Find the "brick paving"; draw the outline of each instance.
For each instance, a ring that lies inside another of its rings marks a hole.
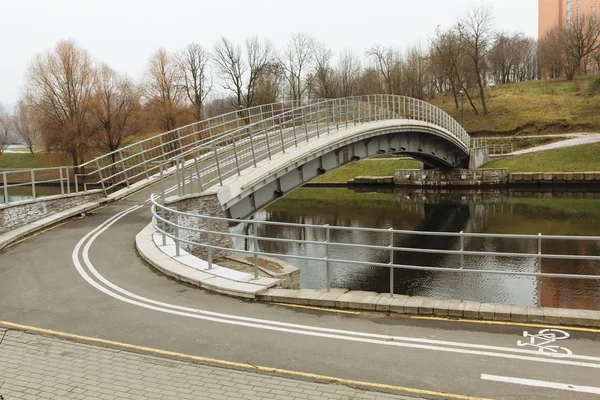
[[[8,400],[19,399],[29,400],[44,399],[102,399],[106,400],[121,399],[139,400],[160,399],[215,399],[219,400],[242,399],[254,400],[271,399],[302,400],[322,399],[343,400],[357,399],[372,400],[413,399],[408,397],[360,390],[334,384],[322,384],[243,371],[203,365],[74,342],[16,331],[0,329],[0,399]]]

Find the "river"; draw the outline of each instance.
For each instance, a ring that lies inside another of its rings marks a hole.
[[[600,236],[600,193],[496,190],[480,191],[419,191],[403,189],[373,189],[358,191],[347,188],[301,188],[282,198],[254,216],[255,220],[321,225],[329,224],[345,226],[442,232],[460,232]],[[589,309],[600,309],[600,282],[595,280],[523,277],[490,274],[396,270],[394,277],[394,294],[524,305]],[[332,264],[332,287],[381,292],[389,292],[390,281],[388,268]],[[465,268],[472,269],[536,272],[539,267],[535,258],[466,257]],[[537,240],[487,238],[469,239],[465,249],[507,252],[537,253]],[[326,287],[325,262],[301,260],[277,256],[301,269],[301,287],[317,289]],[[540,270],[547,273],[600,274],[600,262],[544,259]],[[277,227],[261,224],[256,228],[259,236],[324,241],[324,229]],[[543,253],[600,255],[600,241],[572,241],[549,241],[543,244]],[[457,267],[457,256],[397,252],[394,256],[395,264]],[[441,237],[434,238],[412,235],[402,235],[394,240],[397,247],[456,249],[458,239]],[[261,251],[304,256],[323,255],[323,245],[301,244],[260,241]],[[330,258],[343,255],[352,259],[385,263],[389,261],[389,251],[367,252],[363,249],[331,247]],[[386,239],[369,232],[332,232],[331,242],[386,244]],[[240,225],[234,229],[243,232],[247,227]]]

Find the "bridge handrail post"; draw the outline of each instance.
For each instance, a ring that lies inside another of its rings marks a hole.
[[[267,147],[268,157],[270,161],[271,159],[271,154],[269,138],[268,131],[265,120],[263,119],[262,123]]]
[[[323,226],[326,230],[325,251],[326,273],[326,281],[327,292],[331,292],[331,273],[329,257],[330,230],[330,226],[331,225],[327,224]]]
[[[463,269],[464,267],[464,255],[463,253],[465,248],[464,245],[464,231],[460,231],[460,253],[461,251],[460,260],[460,269]]]
[[[280,138],[281,142],[282,152],[285,153],[285,146],[283,130],[283,124],[281,120],[280,119],[279,124]]]
[[[320,129],[319,125],[320,113],[320,103],[317,103],[316,106],[317,109],[315,117],[316,126],[316,130],[317,138],[320,138],[320,133],[319,129]]]
[[[259,279],[258,274],[259,274],[258,261],[258,240],[255,231],[252,235],[253,243],[253,257],[254,275],[254,279]]]
[[[235,133],[233,132],[231,133],[232,139],[232,143],[234,154],[235,162],[238,175],[239,176],[241,176],[238,157],[236,144]]]
[[[329,121],[330,115],[330,110],[334,113],[331,115],[332,121],[332,123],[335,117],[335,103],[333,102],[328,102],[325,107],[324,109],[325,113],[325,117],[327,133],[329,136],[330,132],[330,125]]]
[[[308,127],[307,120],[306,111],[305,107],[302,107],[302,111],[304,124],[306,139],[307,144],[309,141]]]
[[[392,226],[390,229],[389,227],[389,243],[390,251],[389,255],[390,273],[390,297],[392,297],[393,299],[394,293],[394,230]]]
[[[252,130],[252,126],[250,126],[248,127],[249,131],[249,135],[251,147],[251,151],[253,162],[255,168],[257,167],[255,151],[254,144],[254,139]]]
[[[69,194],[71,193],[70,180],[70,178],[69,167],[65,167],[66,174],[67,192]]]
[[[104,180],[104,179],[102,176],[102,172],[100,168],[99,160],[97,158],[96,161],[97,172],[99,176],[103,191],[106,197],[107,193],[105,185]],[[86,191],[86,185],[84,181],[84,191]]]
[[[141,142],[139,143],[140,151],[139,155],[140,154],[142,158],[142,162],[144,166],[145,170],[145,174],[147,179],[149,178],[148,167],[147,163],[146,162],[143,146]]]
[[[205,218],[205,222],[207,231],[208,254],[208,269],[211,270],[212,268],[212,239],[211,226],[211,222],[210,218]]]
[[[367,95],[368,119],[367,123],[372,121],[371,105],[371,102],[370,95]]]
[[[122,172],[125,176],[125,179],[127,187],[131,186],[130,185],[129,182],[129,178],[127,173],[123,155],[121,149],[119,149],[118,152],[119,156],[121,160],[120,163],[122,168]]]
[[[538,253],[539,257],[537,258],[538,262],[538,273],[542,274],[542,234],[538,232]],[[542,282],[542,278],[541,276],[537,278],[539,283],[538,286],[538,296],[539,306],[541,306],[541,298]]]
[[[198,164],[197,154],[195,151],[193,154],[194,164],[195,166],[198,183],[199,193],[202,193],[203,189],[200,172]]]
[[[35,180],[35,170],[33,169],[31,169],[31,181],[32,193],[33,199],[36,199]]]
[[[5,172],[2,173],[3,177],[3,187],[4,203],[8,203],[9,202],[8,197],[8,188],[7,177],[7,173]]]
[[[218,154],[215,142],[213,140],[212,145],[214,154],[218,177],[220,185],[221,186],[223,186],[222,175],[221,177],[220,166],[219,161]]]
[[[161,203],[163,207],[161,209],[161,215],[163,219],[161,220],[162,232],[162,245],[166,247],[166,221],[165,223],[166,217],[166,210],[164,206],[165,204],[165,196],[164,173],[164,161],[160,161],[159,165],[160,171],[161,193]]]
[[[59,167],[59,178],[61,189],[61,195],[64,195],[64,187],[63,168],[61,167]]]
[[[297,133],[296,130],[296,111],[295,107],[292,111],[292,128],[295,147],[298,147]]]

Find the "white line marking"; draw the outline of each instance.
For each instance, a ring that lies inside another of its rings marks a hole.
[[[120,219],[142,207],[134,206],[115,215],[84,236],[77,244],[72,254],[73,263],[80,274],[88,283],[111,297],[130,304],[161,312],[220,323],[311,336],[383,345],[467,354],[549,363],[568,365],[600,369],[600,363],[592,363],[557,359],[550,356],[541,356],[536,351],[454,342],[437,341],[427,339],[391,336],[352,331],[340,330],[286,323],[218,313],[178,306],[161,302],[133,294],[115,285],[99,274],[89,259],[89,250],[95,239]],[[79,259],[79,253],[83,245],[82,255],[86,266],[99,281],[121,294],[116,293],[108,289],[97,282],[88,275]],[[569,357],[599,362],[600,358],[574,355]],[[507,353],[500,353],[488,351],[470,350],[468,348],[503,351]],[[445,347],[444,346],[466,347],[466,349]],[[524,353],[529,355],[509,354],[509,353]],[[125,297],[120,294],[128,296],[136,300]]]
[[[527,386],[541,387],[562,390],[585,393],[600,394],[600,387],[583,386],[560,383],[536,380],[525,379],[521,378],[508,377],[484,374],[481,374],[481,379],[486,380],[505,383],[510,383]]]

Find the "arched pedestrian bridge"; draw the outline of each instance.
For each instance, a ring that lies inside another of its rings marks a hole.
[[[454,168],[468,163],[470,138],[460,124],[440,109],[426,102],[407,97],[388,95],[375,95],[338,99],[313,101],[307,104],[288,102],[259,106],[234,112],[200,122],[145,140],[92,161],[97,182],[107,191],[156,174],[161,170],[177,169],[179,179],[179,194],[202,193],[216,193],[228,217],[241,218],[249,215],[277,198],[321,174],[351,161],[386,153],[405,154],[423,162],[426,167]]]

